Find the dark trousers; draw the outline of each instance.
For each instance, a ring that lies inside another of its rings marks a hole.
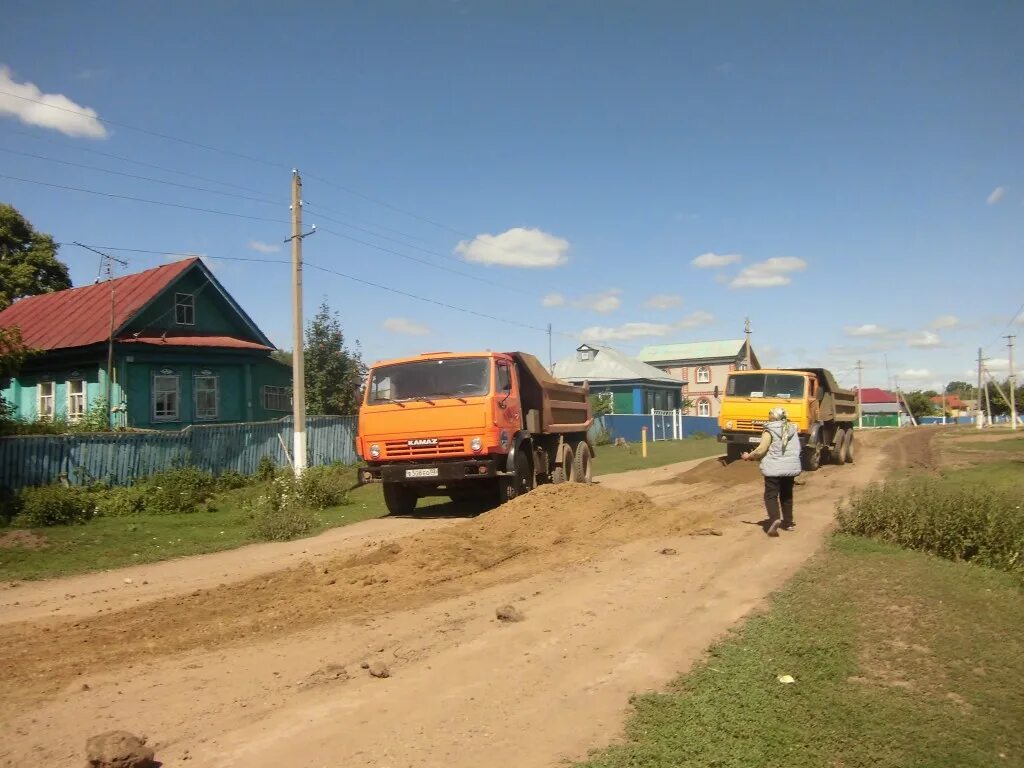
[[[764,499],[768,517],[772,521],[779,519],[781,506],[781,518],[784,525],[793,523],[793,501],[794,477],[766,477],[764,481]]]

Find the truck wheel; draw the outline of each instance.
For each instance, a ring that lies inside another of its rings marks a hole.
[[[743,451],[743,445],[732,443],[728,443],[726,447],[726,463],[732,463],[741,460]]]
[[[820,467],[821,450],[820,445],[815,444],[806,446],[803,450],[801,457],[801,461],[803,470],[811,472],[815,471]]]
[[[585,441],[581,441],[577,446],[573,463],[573,481],[583,483],[592,483],[592,478],[591,451],[589,446]]]
[[[407,516],[413,514],[417,505],[418,497],[415,491],[400,483],[383,483],[383,490],[384,501],[390,515],[401,516]]]
[[[844,464],[846,460],[846,443],[848,439],[848,434],[846,429],[839,429],[835,435],[834,446],[836,447],[830,449],[830,458],[832,463],[838,465]]]
[[[574,457],[573,452],[570,446],[565,445],[563,449],[563,453],[561,466],[556,466],[552,472],[552,484],[558,484],[573,481],[573,465]]]
[[[514,460],[513,476],[500,478],[499,482],[500,500],[502,504],[532,490],[532,468],[527,453],[517,451]]]
[[[854,463],[854,431],[852,427],[847,430],[847,435],[844,450],[845,460],[849,463]]]

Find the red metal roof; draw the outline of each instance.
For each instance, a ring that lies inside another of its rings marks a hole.
[[[159,336],[121,337],[117,339],[118,343],[137,343],[151,345],[193,347],[208,347],[261,350],[272,350],[273,348],[259,343],[227,336],[173,336],[169,335],[165,337]]]
[[[958,409],[967,407],[957,394],[947,394],[945,400],[946,407]],[[931,398],[931,402],[937,405],[943,405],[943,399],[942,395],[937,395]]]
[[[0,313],[0,327],[19,326],[25,345],[36,349],[49,350],[87,346],[106,341],[110,334],[110,321],[111,281],[115,292],[114,329],[120,328],[174,280],[199,260],[193,257],[106,282],[20,299]]]
[[[895,394],[878,388],[864,388],[860,390],[860,403],[865,404],[892,403],[896,403],[897,399]]]

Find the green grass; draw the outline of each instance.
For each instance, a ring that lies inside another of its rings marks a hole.
[[[1024,453],[1024,437],[1009,437],[1004,439],[991,441],[982,441],[954,440],[952,444],[959,450],[985,452],[999,452]]]
[[[593,465],[593,474],[598,475],[622,472],[638,469],[653,468],[684,461],[722,455],[725,449],[711,437],[703,439],[692,438],[676,441],[648,442],[648,455],[646,459],[642,457],[640,444],[632,443],[625,446],[604,445],[596,447],[596,455]]]
[[[1024,644],[1019,628],[1024,625],[1024,593],[1010,575],[855,538],[835,537],[832,546],[775,598],[769,613],[750,619],[738,633],[713,648],[707,662],[675,683],[668,693],[641,697],[628,724],[626,743],[607,749],[581,765],[589,768],[784,767],[962,768],[1024,765],[1024,664]],[[796,684],[779,684],[780,675],[793,675]]]

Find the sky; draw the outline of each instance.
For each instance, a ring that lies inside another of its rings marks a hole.
[[[307,320],[325,299],[369,361],[433,350],[521,349],[548,361],[548,323],[556,361],[587,340],[635,354],[646,344],[741,338],[746,317],[763,365],[830,367],[845,385],[857,384],[856,362],[863,361],[863,385],[936,388],[948,380],[974,380],[979,346],[997,378],[1008,370],[1004,334],[1024,331],[1024,5],[1016,2],[471,2],[464,0],[355,3],[93,3],[7,1],[0,33],[0,197],[57,240],[76,286],[96,280],[99,256],[71,243],[110,248],[134,272],[177,258],[148,251],[198,254],[278,347],[291,347],[290,203],[292,168],[303,178],[304,241],[304,310]]]

